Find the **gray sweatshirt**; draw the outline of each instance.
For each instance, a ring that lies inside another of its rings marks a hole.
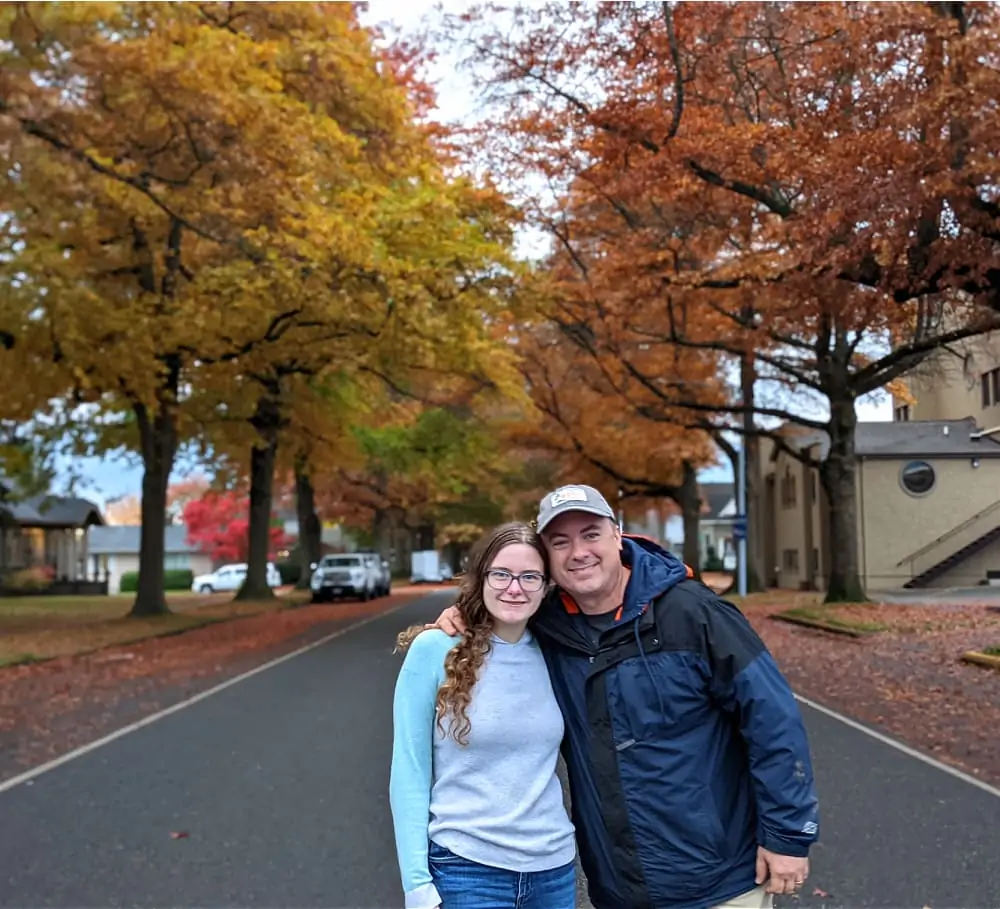
[[[490,866],[522,872],[554,869],[573,861],[575,854],[574,830],[565,810],[561,788],[555,769],[564,726],[540,648],[528,631],[515,645],[495,637],[477,679],[468,713],[472,727],[466,747],[442,736],[436,727],[435,706],[437,692],[444,679],[444,657],[459,641],[436,629],[420,633],[409,649],[397,682],[394,706],[394,741],[390,791],[398,857],[408,909],[433,909],[440,901],[429,871],[427,857],[429,840],[467,859]]]

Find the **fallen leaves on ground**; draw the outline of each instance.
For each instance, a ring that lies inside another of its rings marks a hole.
[[[740,605],[767,644],[797,692],[866,723],[984,780],[1000,783],[1000,673],[960,662],[962,653],[1000,642],[1000,615],[985,604],[857,605],[833,607],[840,617],[884,623],[889,630],[856,640],[770,620],[768,616],[797,604],[771,595],[748,598]]]

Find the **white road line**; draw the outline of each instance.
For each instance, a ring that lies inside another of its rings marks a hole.
[[[974,786],[996,797],[1000,797],[1000,789],[993,786],[969,774],[925,754],[909,746],[825,706],[800,695],[796,695],[796,699],[810,708],[838,721],[871,737],[876,740],[958,779]]]
[[[238,683],[323,645],[347,633],[393,613],[415,602],[411,600],[346,626],[312,643],[245,672],[176,704],[148,716],[56,758],[0,783],[0,794],[10,790],[60,766],[98,749],[128,734],[193,705]],[[838,721],[871,737],[876,740],[994,796],[1000,797],[1000,789],[942,762],[804,696],[796,695],[797,700],[814,710]]]
[[[409,600],[391,608],[348,625],[314,642],[238,675],[178,703],[143,718],[94,741],[70,751],[56,758],[0,783],[0,794],[10,790],[62,765],[81,757],[133,732],[206,699],[236,684],[321,646],[347,633],[395,612],[417,601]]]

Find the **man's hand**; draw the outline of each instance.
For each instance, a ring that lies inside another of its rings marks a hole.
[[[437,628],[443,631],[450,636],[455,636],[464,634],[467,629],[460,612],[456,606],[450,606],[443,611],[435,623],[426,626],[428,629],[433,628]]]
[[[791,894],[797,891],[808,877],[809,869],[808,858],[781,855],[758,846],[756,865],[756,883],[759,885],[767,882],[766,892],[773,894]]]

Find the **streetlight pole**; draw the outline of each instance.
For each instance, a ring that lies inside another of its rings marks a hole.
[[[738,455],[738,475],[737,480],[738,498],[737,517],[738,539],[738,595],[744,598],[747,594],[747,475],[746,452],[747,435],[742,435]]]

